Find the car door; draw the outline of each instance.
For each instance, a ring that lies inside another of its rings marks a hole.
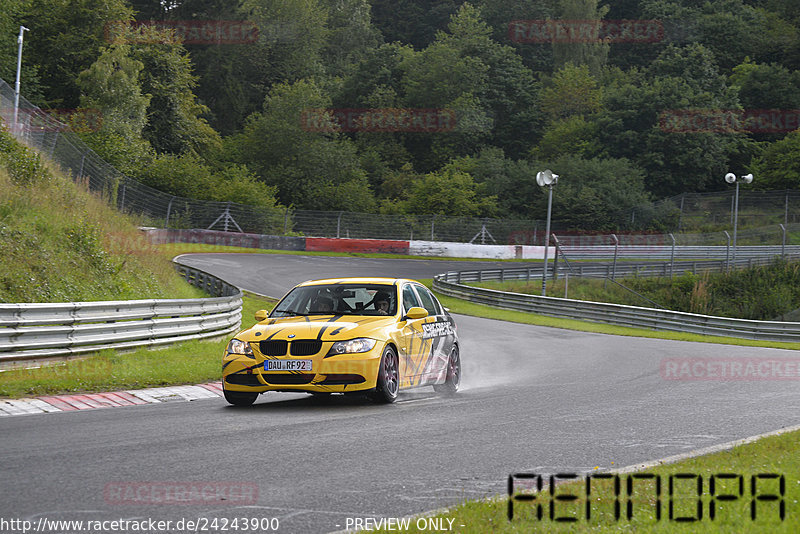
[[[421,352],[419,360],[419,368],[416,385],[423,385],[427,383],[435,383],[446,369],[450,353],[455,340],[455,332],[451,317],[445,313],[437,299],[433,296],[427,288],[418,284],[413,284],[421,304],[430,314],[423,320]]]
[[[428,318],[419,319],[406,319],[401,325],[401,339],[399,350],[401,379],[400,384],[402,388],[418,384],[422,366],[421,358],[424,352],[423,326]],[[406,283],[401,287],[402,311],[403,317],[411,307],[423,307],[411,283]]]

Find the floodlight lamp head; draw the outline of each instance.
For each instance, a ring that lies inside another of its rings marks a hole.
[[[553,184],[557,181],[558,175],[554,175],[551,170],[547,169],[547,170],[537,173],[537,183],[541,186],[548,186]]]
[[[754,177],[752,173],[751,173],[742,177],[743,181],[748,184],[752,182]]]
[[[725,181],[730,184],[736,182],[736,175],[732,173],[727,173],[725,176]]]

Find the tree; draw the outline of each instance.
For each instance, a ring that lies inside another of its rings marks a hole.
[[[447,167],[469,174],[480,187],[483,195],[497,198],[498,212],[504,216],[508,215],[526,218],[540,216],[531,209],[533,205],[539,206],[542,194],[535,181],[536,172],[542,169],[535,166],[532,162],[523,159],[515,160],[506,157],[502,149],[495,147],[485,147],[476,154],[454,159]]]
[[[604,42],[560,42],[555,38],[553,45],[554,70],[559,70],[568,64],[579,65],[585,65],[591,73],[598,74],[607,61],[610,45]],[[610,8],[606,6],[598,7],[598,0],[559,0],[560,14],[559,20],[574,21],[601,21]]]
[[[773,63],[769,65],[754,63],[747,57],[743,63],[733,68],[733,73],[730,78],[730,83],[738,92],[739,99],[744,109],[754,110],[759,109],[780,109],[785,110],[800,109],[800,71],[793,72],[781,65]]]
[[[512,47],[517,55],[522,59],[522,64],[534,72],[553,72],[553,49],[551,43],[531,43],[521,42],[511,33],[510,24],[514,21],[542,21],[556,19],[559,11],[558,0],[511,0],[500,2],[493,0],[477,0],[473,3],[479,8],[484,19],[492,29],[491,37],[493,41]]]
[[[541,106],[551,120],[565,119],[574,116],[585,116],[599,112],[602,105],[602,92],[597,81],[591,74],[588,65],[575,65],[568,63],[556,73],[551,84],[541,91]]]
[[[367,0],[327,0],[328,6],[328,16],[326,25],[328,30],[326,45],[321,52],[328,76],[340,76],[346,73],[350,67],[357,63],[367,55],[368,51],[377,47],[380,41],[380,34],[371,22],[370,5]]]
[[[626,159],[600,158],[586,159],[570,155],[564,155],[554,160],[540,162],[540,168],[550,168],[561,174],[553,200],[554,222],[572,229],[613,230],[619,228],[621,215],[638,205],[649,201],[650,197],[645,190],[644,172],[634,164]],[[543,218],[546,209],[544,197],[538,205],[539,218]]]
[[[371,211],[375,209],[375,203],[365,172],[361,167],[354,143],[337,132],[337,126],[326,111],[330,106],[330,98],[311,80],[301,80],[294,83],[277,84],[265,99],[263,111],[250,117],[243,133],[238,137],[237,144],[241,160],[256,172],[266,183],[277,187],[278,197],[284,204],[306,209],[338,209],[352,211]]]
[[[626,73],[616,70],[609,72],[604,81],[604,110],[598,115],[599,135],[610,156],[628,159],[646,171],[646,189],[659,197],[670,196],[689,191],[703,191],[719,188],[718,177],[724,174],[733,154],[737,153],[746,141],[742,134],[723,131],[697,131],[688,127],[671,128],[665,119],[676,116],[712,114],[721,110],[737,109],[739,105],[735,90],[728,86],[726,77],[720,74],[709,50],[701,45],[694,44],[686,47],[668,47],[645,73],[635,70]]]
[[[758,178],[754,183],[759,189],[800,189],[800,130],[796,130],[781,140],[775,142],[768,146],[760,157],[755,158],[749,167]]]
[[[97,110],[102,118],[100,130],[83,133],[82,137],[98,154],[124,173],[136,172],[144,163],[150,152],[150,146],[141,136],[147,122],[146,111],[150,101],[150,96],[142,93],[139,78],[144,65],[132,57],[129,45],[115,42],[103,49],[100,57],[77,77],[77,84],[82,93],[80,103],[82,107]]]
[[[374,23],[383,36],[386,42],[398,42],[411,45],[417,49],[421,49],[429,45],[435,37],[436,32],[445,28],[452,14],[456,13],[459,3],[454,0],[371,0]]]
[[[92,65],[100,55],[103,47],[108,44],[106,32],[112,23],[131,20],[132,12],[124,0],[31,0],[25,7],[22,23],[32,30],[26,35],[25,44],[26,65],[37,64],[47,106],[61,108],[75,108],[79,106],[80,92],[77,76]]]
[[[412,184],[408,200],[404,202],[405,212],[415,214],[431,214],[473,217],[493,215],[496,211],[496,197],[481,195],[480,189],[469,174],[449,167],[439,171],[429,173]]]
[[[203,116],[208,112],[208,108],[198,102],[193,92],[197,78],[193,75],[190,56],[171,30],[152,27],[138,30],[144,43],[132,46],[132,56],[143,64],[140,80],[143,92],[151,96],[143,135],[158,153],[180,154],[185,153],[206,154],[221,147],[221,140]]]
[[[599,138],[599,125],[595,122],[586,120],[583,116],[573,116],[568,118],[556,120],[549,124],[539,143],[530,153],[536,159],[553,159],[561,155],[570,154],[586,158],[590,158],[601,155],[604,151]]]

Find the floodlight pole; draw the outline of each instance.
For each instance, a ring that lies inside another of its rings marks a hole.
[[[22,51],[24,31],[29,31],[29,29],[21,25],[17,41],[18,43],[18,50],[17,67],[15,87],[14,111],[13,116],[13,127],[15,131],[17,129],[18,115],[18,109],[20,92],[21,74]]]
[[[735,203],[734,214],[733,239],[733,243],[732,262],[735,269],[736,261],[737,239],[738,217],[739,190],[739,180],[737,179],[735,183],[735,198],[734,205]]]
[[[550,235],[553,188],[552,182],[549,186],[548,204],[546,224],[545,240],[544,263],[542,282],[542,296],[546,296],[546,282],[547,276],[548,254]]]
[[[734,213],[733,230],[733,249],[731,262],[735,269],[737,244],[738,216],[739,190],[740,181],[745,181],[745,183],[751,183],[753,179],[753,175],[749,174],[742,176],[737,176],[732,173],[728,173],[725,177],[726,183],[735,183]]]

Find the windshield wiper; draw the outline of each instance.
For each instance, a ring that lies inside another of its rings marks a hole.
[[[293,310],[277,310],[275,311],[279,313],[286,314],[283,316],[306,316],[310,314],[295,311]]]

